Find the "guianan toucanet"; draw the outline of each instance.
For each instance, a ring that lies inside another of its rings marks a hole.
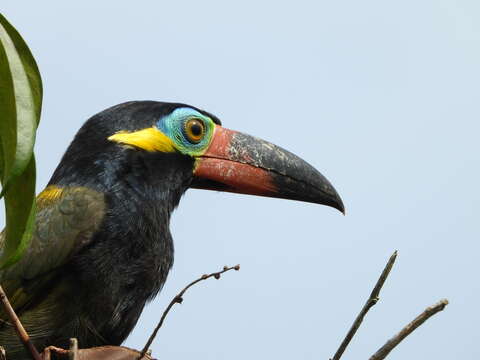
[[[119,345],[124,341],[135,325],[146,303],[157,295],[165,281],[173,262],[174,249],[169,224],[171,214],[188,187],[298,200],[327,205],[344,212],[344,206],[338,194],[326,178],[303,160],[282,148],[260,139],[224,128],[214,115],[185,104],[148,101],[138,101],[117,105],[90,118],[77,133],[45,189],[38,196],[35,234],[23,257],[14,265],[0,272],[0,281],[20,319],[38,349],[53,345],[66,348],[70,338],[77,337],[82,348],[104,345]],[[30,358],[14,331],[5,314],[0,314],[0,344],[6,348],[7,357],[13,360]],[[2,232],[0,244],[3,248],[4,236]]]

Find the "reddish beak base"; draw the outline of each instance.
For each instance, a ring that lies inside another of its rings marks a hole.
[[[254,167],[250,165],[222,159],[204,157],[197,160],[195,174],[196,177],[210,180],[204,182],[201,188],[208,189],[263,196],[272,196],[277,192],[277,188],[273,182],[270,175],[263,169]]]

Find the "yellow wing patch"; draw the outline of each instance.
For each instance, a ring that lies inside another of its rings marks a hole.
[[[37,197],[37,201],[42,202],[52,202],[60,198],[62,194],[63,190],[63,189],[59,187],[54,185],[50,185],[41,192]]]
[[[132,132],[120,131],[109,137],[108,140],[142,149],[151,152],[175,152],[176,150],[174,144],[170,138],[156,128],[152,127]]]

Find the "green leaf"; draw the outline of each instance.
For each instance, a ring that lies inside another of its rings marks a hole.
[[[0,179],[3,179],[3,171],[4,163],[3,159],[4,159],[3,151],[3,147],[1,139],[1,135],[0,138]]]
[[[36,207],[35,196],[35,176],[36,176],[34,155],[30,161],[22,175],[14,178],[5,195],[6,221],[6,240],[2,257],[0,260],[0,267],[4,268],[18,261],[27,247],[34,231],[35,211]]]
[[[14,162],[16,150],[17,135],[16,126],[16,115],[15,96],[13,86],[13,82],[7,56],[3,46],[0,42],[0,112],[2,115],[0,119],[0,144],[2,147],[2,155],[1,162],[2,176],[0,179],[5,186],[6,175],[10,170]]]
[[[40,118],[42,99],[42,82],[36,63],[27,45],[19,34],[0,13],[0,43],[2,50],[0,56],[0,112],[2,116],[0,123],[0,134],[4,158],[2,182],[3,184],[2,195],[11,180],[22,173],[28,165],[33,152],[36,130]]]
[[[8,266],[19,260],[30,240],[34,229],[35,215],[35,160],[33,154],[33,149],[36,131],[40,117],[42,101],[42,82],[36,63],[28,47],[20,35],[6,19],[0,14],[0,180],[3,186],[0,198],[4,195],[6,214],[6,223],[4,248],[0,261],[0,268]]]

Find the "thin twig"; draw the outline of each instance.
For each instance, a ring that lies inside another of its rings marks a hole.
[[[43,360],[50,360],[51,356],[52,353],[56,354],[54,358],[64,358],[68,356],[70,356],[70,350],[68,350],[54,346],[53,347],[52,345],[45,348],[44,349],[41,356],[42,356]]]
[[[397,250],[391,256],[379,278],[368,299],[358,315],[355,320],[347,334],[339,347],[334,356],[331,360],[339,360],[350,342],[360,326],[365,316],[372,306],[373,306],[378,302],[379,298],[379,294],[392,268],[397,256]]]
[[[191,287],[196,284],[209,278],[213,277],[218,280],[222,276],[220,275],[230,270],[234,270],[238,271],[240,269],[240,265],[236,265],[232,267],[224,266],[223,270],[209,274],[205,274],[190,283],[179,293],[173,298],[163,313],[160,319],[158,324],[149,338],[143,349],[139,358],[140,359],[145,356],[153,341],[156,336],[158,331],[161,327],[167,315],[174,304],[183,302],[183,297],[186,291]]]
[[[444,299],[435,304],[427,308],[418,316],[411,322],[407,325],[396,335],[385,343],[375,354],[371,356],[369,360],[381,360],[385,358],[398,344],[433,315],[443,310],[448,304],[448,300]]]
[[[43,360],[51,360],[51,352],[50,348],[46,347],[48,348],[45,348],[42,354]]]
[[[20,321],[10,303],[2,287],[0,285],[0,299],[3,305],[3,307],[11,322],[18,336],[23,344],[30,353],[34,360],[42,360],[39,353],[31,341],[29,336]]]
[[[78,360],[78,340],[75,338],[71,338],[70,341],[69,356],[69,360]]]

